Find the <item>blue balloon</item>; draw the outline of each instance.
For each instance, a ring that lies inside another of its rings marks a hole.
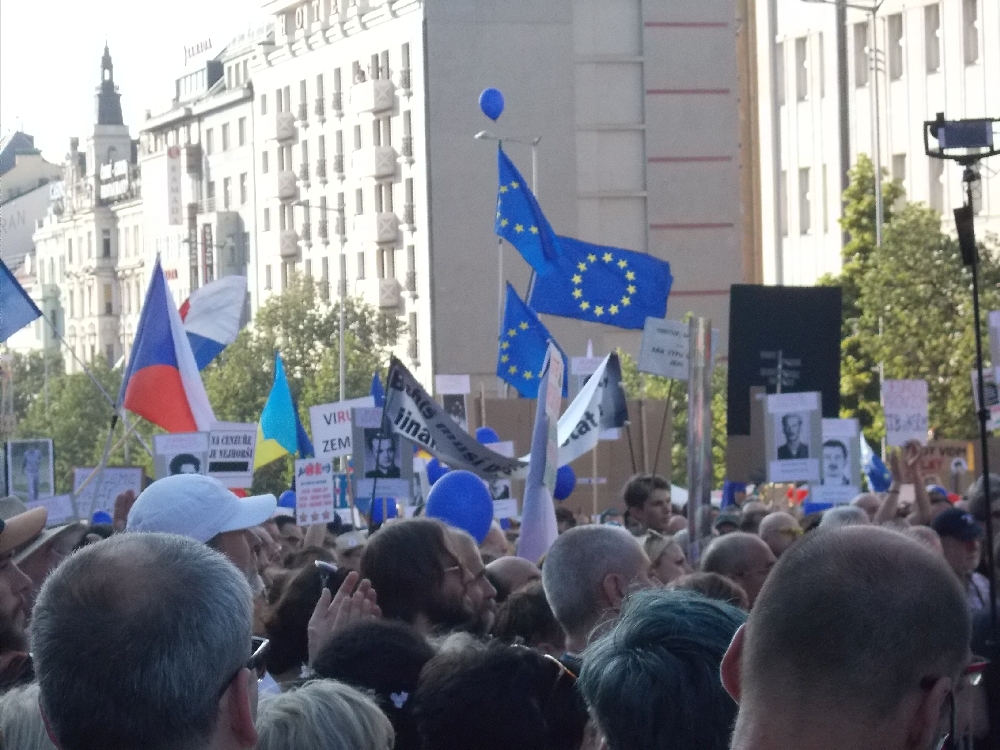
[[[112,516],[104,510],[98,510],[93,513],[92,520],[92,524],[112,524],[113,520]]]
[[[575,473],[571,466],[566,465],[559,468],[557,472],[556,481],[553,493],[553,497],[559,501],[565,500],[573,491],[576,485],[577,481]]]
[[[296,507],[296,492],[293,490],[287,490],[282,492],[278,500],[278,507],[292,509],[293,511]]]
[[[491,427],[487,426],[476,428],[475,436],[477,441],[482,444],[496,443],[501,441],[500,437],[496,431]]]
[[[375,498],[371,505],[371,520],[372,524],[380,524],[384,521],[383,516],[383,499],[385,504],[386,516],[391,519],[398,517],[398,506],[394,498]]]
[[[433,518],[437,518],[455,527],[463,529],[473,536],[478,543],[482,543],[491,527],[493,516],[493,501],[489,490],[483,480],[471,472],[461,470],[451,471],[434,484],[428,496],[426,506],[426,516]]]
[[[436,458],[432,458],[427,462],[426,467],[429,482],[432,487],[436,484],[437,481],[450,471],[450,467],[443,464]]]
[[[504,96],[500,90],[491,87],[483,90],[479,98],[479,105],[484,114],[492,120],[496,121],[502,113],[504,109]]]

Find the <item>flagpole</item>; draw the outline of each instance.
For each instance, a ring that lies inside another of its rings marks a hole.
[[[504,286],[503,263],[503,238],[498,236],[498,332],[498,336],[502,334],[504,306]],[[501,397],[505,380],[498,376],[497,381],[497,396]]]
[[[652,474],[656,474],[667,422],[670,415],[672,394],[676,380],[671,378],[669,383],[663,418],[659,435],[656,452],[654,458]]]

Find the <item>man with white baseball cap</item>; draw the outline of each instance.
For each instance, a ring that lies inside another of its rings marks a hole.
[[[251,550],[256,541],[248,538],[248,530],[269,520],[277,507],[276,496],[269,494],[239,498],[215,478],[194,474],[180,474],[161,479],[153,483],[140,494],[128,514],[126,532],[158,532],[178,534],[204,543],[228,557],[245,575],[253,587],[259,579]]]

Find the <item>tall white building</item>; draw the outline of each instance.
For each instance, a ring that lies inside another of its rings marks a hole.
[[[874,159],[874,111],[878,118],[880,160],[885,173],[902,184],[909,200],[920,201],[941,212],[947,227],[953,209],[965,202],[961,167],[924,156],[923,123],[942,111],[948,120],[1000,116],[1000,0],[884,0],[875,19],[875,41],[879,53],[878,108],[873,110],[875,78],[871,69],[872,36],[869,14],[849,7],[847,21],[849,132],[852,165],[860,152]],[[764,275],[767,282],[809,286],[822,274],[839,272],[842,235],[838,220],[841,216],[839,122],[835,11],[833,5],[790,0],[773,0],[757,4]],[[1000,165],[986,161],[982,170],[982,200],[977,202],[977,232],[1000,232],[1000,183],[991,175]],[[768,31],[776,30],[773,45]]]

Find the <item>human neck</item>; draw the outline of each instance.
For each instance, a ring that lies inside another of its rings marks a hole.
[[[565,652],[575,655],[581,654],[586,648],[588,644],[588,638],[584,635],[578,634],[576,635],[568,635],[566,641],[565,648]]]
[[[878,747],[887,750],[893,746],[888,737],[880,737],[869,728],[863,728],[859,724],[839,722],[829,719],[825,721],[812,714],[807,718],[776,714],[764,716],[755,711],[740,708],[730,750],[862,750],[866,748]]]

